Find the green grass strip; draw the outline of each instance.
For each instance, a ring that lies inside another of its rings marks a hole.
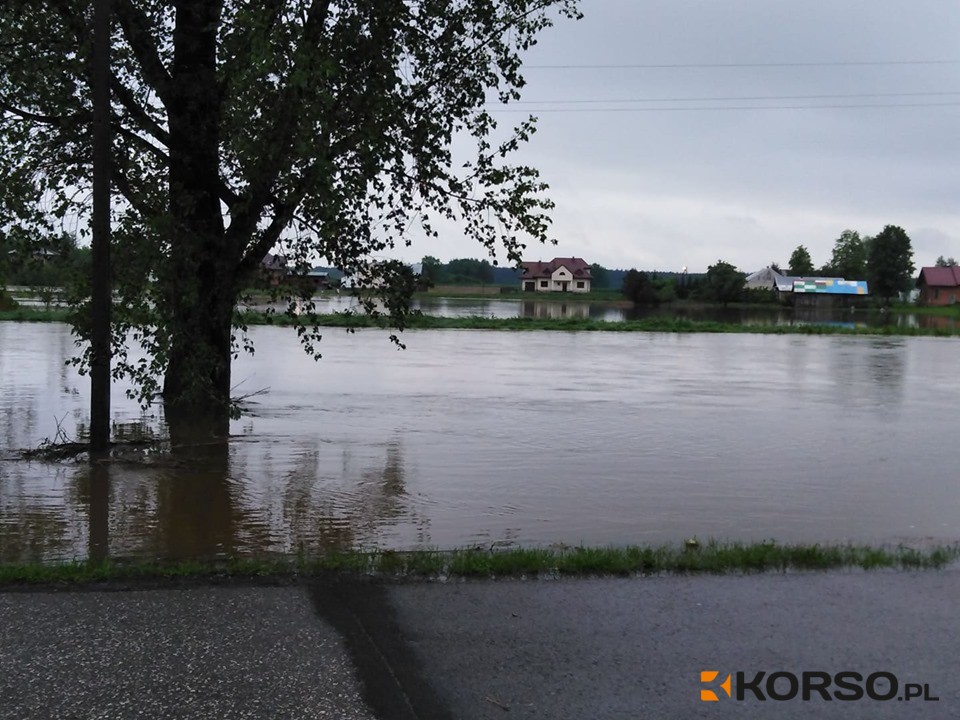
[[[654,317],[631,321],[610,321],[576,318],[498,318],[478,316],[458,317],[445,317],[422,315],[409,317],[406,328],[419,330],[440,329],[526,331],[546,330],[576,332],[592,332],[734,333],[810,335],[920,336],[933,336],[944,337],[960,335],[960,328],[926,328],[887,326],[853,327],[842,325],[758,325],[689,320],[684,318]],[[378,319],[362,314],[331,313],[317,316],[315,321],[321,326],[359,329],[379,327],[383,324]],[[271,324],[281,326],[295,325],[308,322],[305,317],[295,318],[284,315],[265,316],[259,313],[244,313],[237,316],[248,325]]]
[[[446,317],[419,315],[408,318],[405,328],[419,330],[489,330],[512,331],[621,332],[698,333],[736,333],[790,335],[920,336],[949,337],[960,335],[960,327],[932,328],[886,326],[858,326],[817,324],[803,325],[771,325],[713,322],[663,316],[630,321],[610,321],[576,318],[497,318],[480,316]],[[314,320],[318,326],[354,329],[389,327],[384,319],[370,317],[362,313],[330,313],[317,315]],[[265,325],[290,326],[313,324],[306,316],[292,317],[285,314],[270,314],[248,311],[237,313],[236,322],[249,326]],[[0,321],[65,322],[67,311],[22,309],[0,312]]]
[[[960,559],[960,545],[924,548],[842,545],[783,545],[772,541],[752,544],[710,542],[677,546],[579,547],[563,549],[523,548],[500,550],[459,549],[451,551],[429,550],[417,551],[335,552],[319,556],[284,559],[241,558],[163,563],[152,561],[79,561],[56,564],[0,564],[0,586],[149,580],[153,581],[233,577],[240,578],[293,578],[331,573],[412,578],[462,577],[467,578],[489,578],[543,576],[569,576],[708,573],[712,574],[831,570],[840,568],[883,569],[940,569]]]

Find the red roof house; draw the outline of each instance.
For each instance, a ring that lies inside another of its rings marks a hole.
[[[922,267],[916,285],[920,290],[919,301],[923,304],[932,306],[953,304],[957,302],[960,297],[960,267]]]
[[[526,292],[564,292],[589,293],[592,280],[590,266],[581,258],[569,257],[571,258],[555,258],[549,262],[525,262],[521,263],[522,272],[521,277],[521,288]]]

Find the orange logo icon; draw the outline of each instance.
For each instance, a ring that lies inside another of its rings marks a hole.
[[[715,702],[719,701],[718,693],[711,689],[700,689],[700,700],[706,702]],[[701,671],[700,676],[702,684],[706,684],[713,683],[719,675],[719,671]],[[719,686],[724,690],[728,698],[732,697],[731,692],[731,675],[728,674],[727,678]]]

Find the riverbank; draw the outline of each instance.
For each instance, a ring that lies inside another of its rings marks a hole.
[[[948,337],[960,335],[960,328],[925,328],[889,325],[879,326],[861,326],[851,323],[823,324],[771,325],[698,321],[674,317],[654,317],[630,321],[608,321],[585,318],[499,318],[479,316],[445,317],[426,315],[412,315],[407,320],[405,329],[428,330],[456,329],[461,330],[603,332],[712,333],[739,333],[762,334],[896,336],[919,336]],[[335,313],[319,314],[311,318],[306,315],[292,317],[284,314],[272,314],[250,311],[237,313],[237,322],[249,326],[267,325],[290,326],[315,323],[320,326],[353,329],[388,327],[383,318],[374,318],[361,313]],[[68,311],[56,309],[46,310],[20,308],[12,311],[0,312],[0,321],[23,322],[67,322]]]
[[[711,574],[826,570],[842,568],[879,569],[938,569],[960,559],[960,545],[945,545],[923,548],[845,545],[782,545],[771,541],[751,544],[690,541],[678,546],[657,546],[542,548],[430,550],[415,551],[335,552],[312,558],[304,557],[265,559],[241,558],[164,562],[129,560],[88,560],[55,564],[30,563],[0,565],[0,586],[74,584],[116,581],[145,582],[219,578],[266,578],[280,580],[334,573],[352,575],[413,578],[485,578],[504,577],[662,574]]]

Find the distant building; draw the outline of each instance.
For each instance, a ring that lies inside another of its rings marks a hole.
[[[315,289],[326,289],[330,287],[330,277],[328,272],[319,268],[313,268],[302,276],[307,283]]]
[[[549,262],[521,262],[521,289],[525,292],[560,292],[589,293],[591,289],[591,272],[589,264],[581,258],[555,258]]]
[[[960,267],[923,267],[916,282],[916,286],[919,290],[919,303],[933,306],[955,304],[960,296]]]
[[[260,267],[260,278],[267,284],[273,286],[279,285],[285,281],[289,273],[288,267],[286,259],[279,255],[268,253],[261,262]]]
[[[787,277],[779,273],[771,267],[768,267],[748,275],[745,279],[745,289],[777,289],[780,279],[784,279],[784,285]]]
[[[864,297],[868,295],[867,281],[847,280],[840,278],[806,278],[795,280],[793,290],[795,307],[833,307],[844,304],[844,300],[848,300],[858,297]]]
[[[843,278],[811,277],[783,275],[769,267],[746,276],[745,287],[749,289],[758,288],[775,290],[782,301],[791,299],[798,305],[826,305],[835,304],[837,298],[845,296],[865,296],[869,294],[867,282],[862,280],[847,280]],[[826,300],[816,299],[825,296]]]

